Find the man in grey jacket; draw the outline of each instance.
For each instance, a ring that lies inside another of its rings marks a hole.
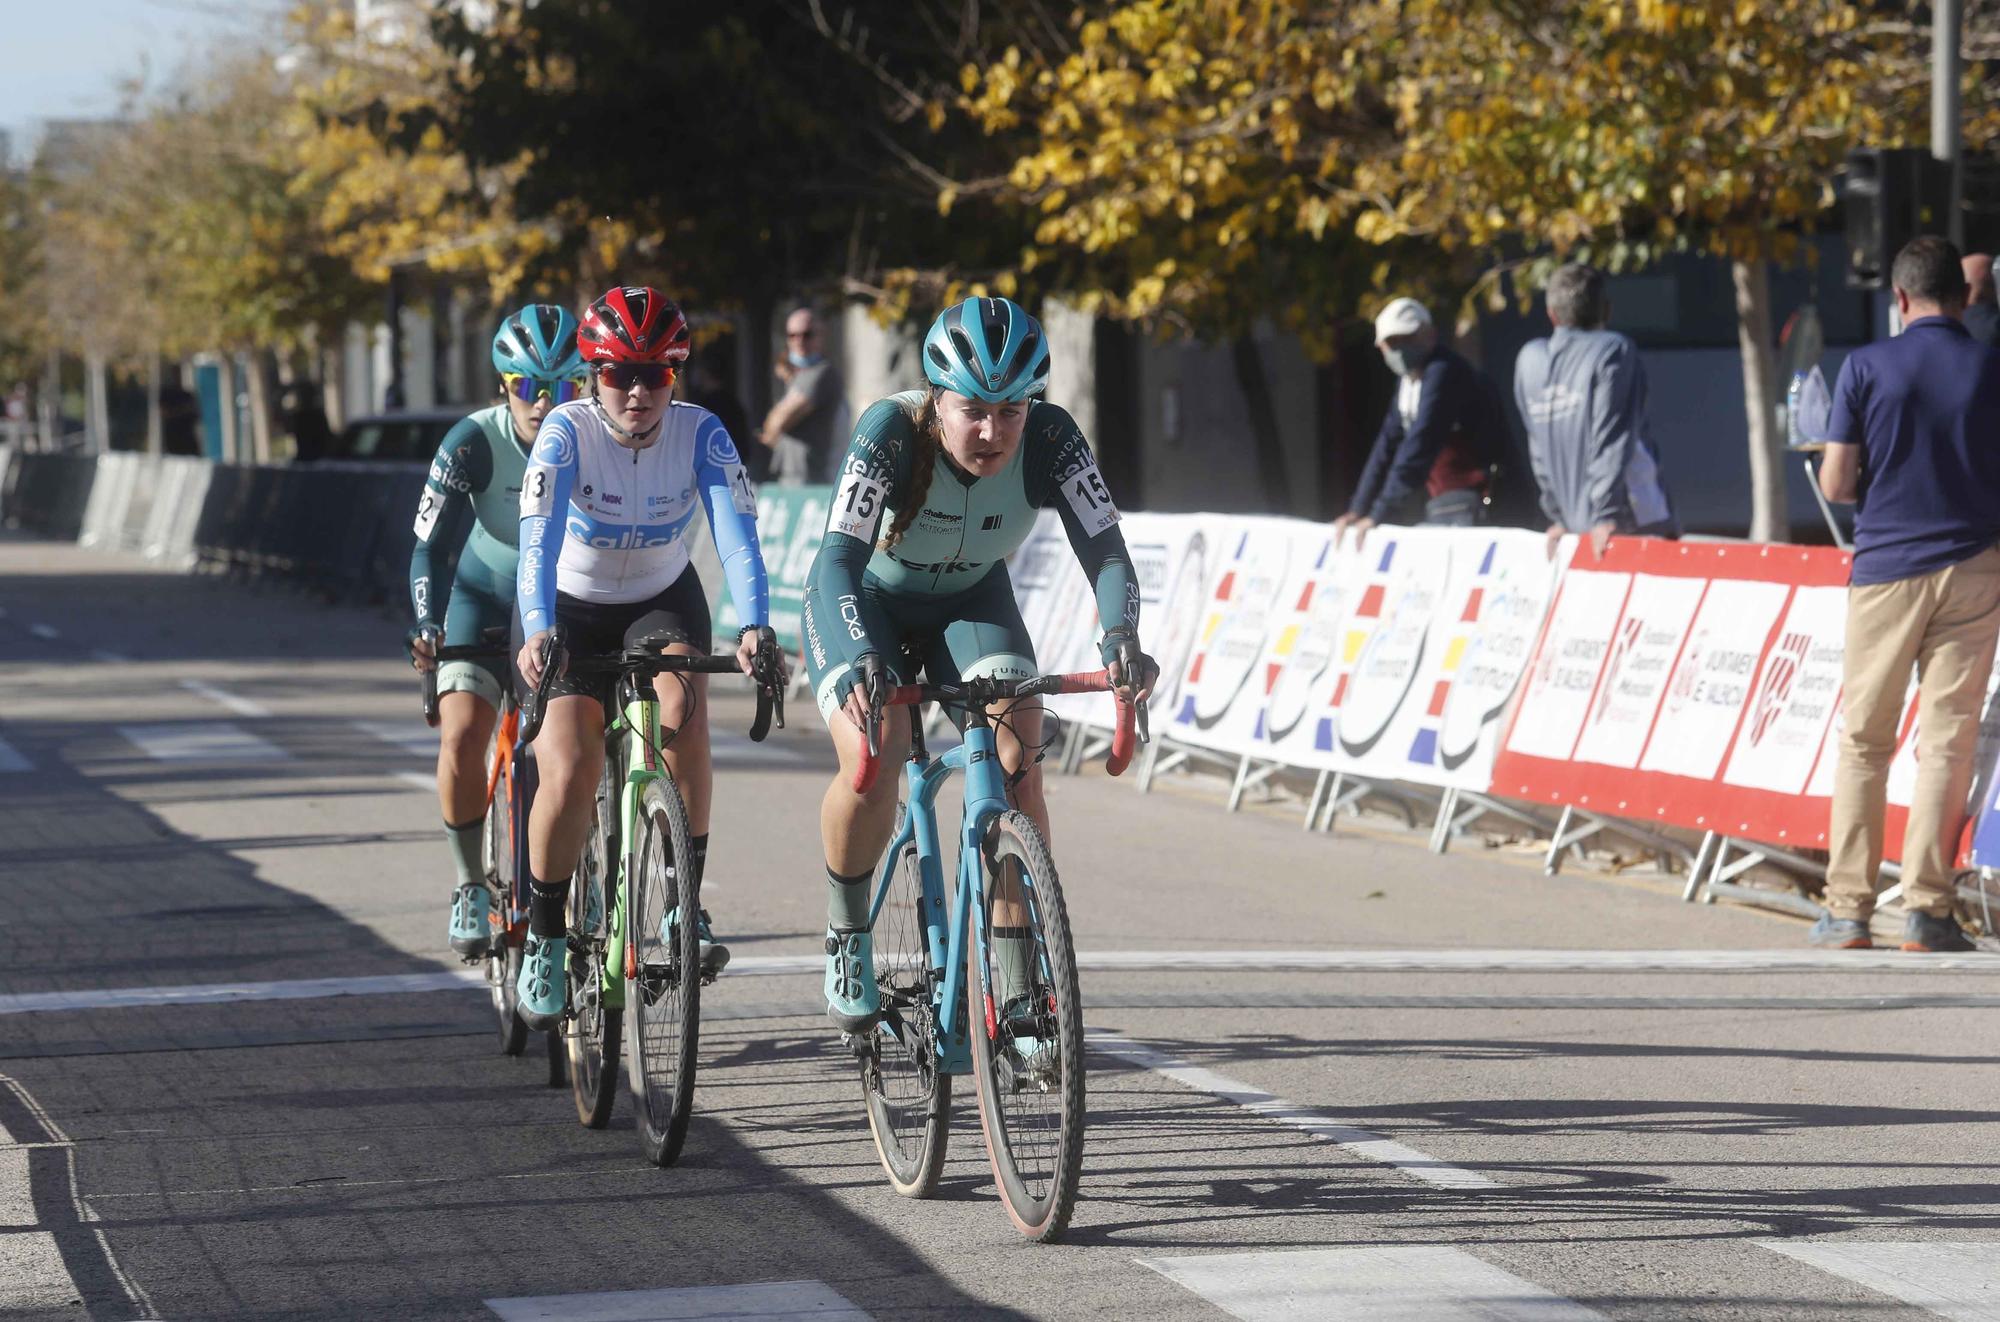
[[[1589,266],[1569,263],[1555,271],[1544,291],[1553,335],[1526,344],[1515,361],[1515,398],[1528,432],[1531,462],[1552,547],[1564,532],[1587,534],[1598,556],[1614,532],[1676,538],[1681,529],[1664,486],[1658,454],[1649,436],[1646,414],[1647,383],[1637,347],[1627,336],[1604,328],[1610,308],[1603,275]]]

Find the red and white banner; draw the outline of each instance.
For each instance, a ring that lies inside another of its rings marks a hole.
[[[1494,770],[1493,792],[1533,802],[1572,805],[1598,813],[1803,847],[1824,847],[1834,757],[1845,615],[1847,556],[1832,549],[1614,539],[1601,561],[1580,547],[1565,573],[1529,678]]]

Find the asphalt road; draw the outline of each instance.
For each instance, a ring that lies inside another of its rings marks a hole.
[[[709,899],[738,964],[708,995],[697,1110],[681,1165],[662,1171],[642,1161],[625,1097],[608,1131],[584,1131],[538,1055],[501,1057],[484,994],[458,981],[443,939],[450,882],[414,685],[394,620],[274,591],[164,575],[134,559],[0,540],[0,1317],[97,1318],[759,1318],[1532,1319],[2000,1318],[2000,956],[1804,955],[1803,922],[1750,909],[1682,905],[1677,881],[1576,870],[1546,879],[1525,850],[1424,851],[1421,834],[1344,821],[1332,838],[1301,832],[1296,805],[1225,814],[1217,781],[1170,776],[1149,796],[1096,770],[1051,781],[1058,853],[1084,968],[1091,1120],[1082,1200],[1065,1244],[1022,1244],[996,1203],[967,1089],[940,1194],[921,1204],[896,1197],[874,1163],[852,1064],[819,1011],[817,974],[784,970],[817,952],[824,905],[815,812],[832,764],[808,707],[763,749],[742,740],[749,703],[726,695]]]

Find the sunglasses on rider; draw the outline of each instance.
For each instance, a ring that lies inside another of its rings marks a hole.
[[[583,377],[563,378],[553,381],[546,381],[520,374],[505,374],[502,378],[504,388],[516,398],[533,405],[541,396],[547,395],[553,404],[559,405],[576,399],[581,395],[585,382]]]
[[[636,364],[601,364],[596,369],[599,384],[615,391],[629,391],[636,382],[649,390],[658,390],[670,384],[675,376],[675,368],[665,363],[640,363]]]

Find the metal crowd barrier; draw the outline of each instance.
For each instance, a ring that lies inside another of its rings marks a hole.
[[[399,599],[405,590],[414,513],[427,470],[415,464],[317,465],[223,465],[192,457],[114,453],[95,455],[20,452],[15,446],[0,446],[0,523],[98,549],[135,552],[172,567],[285,584],[335,600],[372,603]]]

